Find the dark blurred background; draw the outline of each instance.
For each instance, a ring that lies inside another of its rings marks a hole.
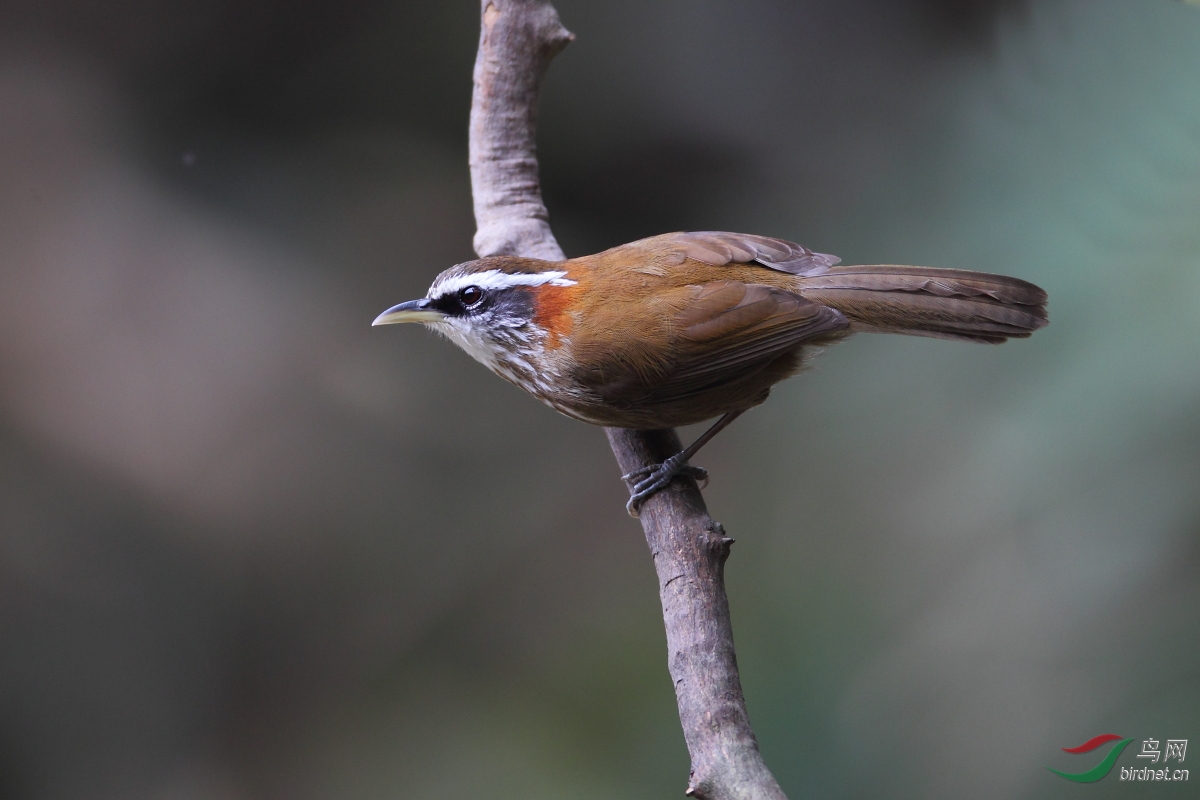
[[[0,796],[48,799],[589,798],[681,796],[688,764],[669,681],[653,567],[601,431],[557,416],[424,330],[369,328],[384,307],[421,295],[437,271],[472,256],[466,132],[478,2],[45,0],[0,5]],[[542,105],[542,173],[554,228],[574,256],[666,230],[716,228],[783,236],[855,262],[901,262],[1008,272],[1048,288],[1053,325],[1030,340],[996,347],[864,335],[838,346],[705,450],[711,510],[738,540],[727,573],[747,700],[767,760],[792,798],[1186,797],[1187,786],[1070,785],[1042,768],[1082,771],[1099,759],[1060,752],[1097,734],[1200,740],[1200,7],[1163,1],[740,0],[558,0],[562,20],[578,37],[549,72]]]

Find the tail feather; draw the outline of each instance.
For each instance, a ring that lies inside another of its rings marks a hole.
[[[1046,293],[1035,285],[1015,278],[979,272],[892,265],[833,267],[822,274],[800,280],[799,293],[808,299],[836,309],[845,315],[851,323],[851,330],[894,333],[993,343],[1000,343],[1009,338],[1025,338],[1048,323],[1045,307]]]

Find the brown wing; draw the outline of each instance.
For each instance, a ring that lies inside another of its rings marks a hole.
[[[820,275],[840,261],[839,257],[815,252],[797,244],[779,239],[755,235],[710,231],[670,233],[635,242],[622,247],[644,247],[654,253],[656,262],[681,264],[686,257],[714,266],[723,266],[730,263],[757,263],[774,270],[799,276]]]
[[[655,363],[646,363],[644,352],[632,359],[619,349],[603,355],[583,379],[608,404],[632,407],[669,403],[720,388],[753,375],[802,342],[846,329],[849,323],[840,312],[771,286],[719,280],[702,286],[685,286],[673,291],[674,297],[664,298],[663,307],[676,309],[673,318],[668,320],[668,346],[656,349]]]

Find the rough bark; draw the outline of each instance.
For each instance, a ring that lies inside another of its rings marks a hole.
[[[552,4],[535,0],[483,0],[480,40],[474,72],[474,86],[469,127],[469,159],[477,229],[473,247],[481,257],[502,254],[558,260],[565,257],[551,231],[540,189],[535,139],[541,80],[551,60],[575,37],[563,27]]]
[[[724,586],[724,566],[734,540],[709,516],[697,483],[690,478],[677,478],[670,486],[645,500],[639,515],[655,563],[667,637],[670,673],[675,687],[680,718],[692,763],[687,795],[714,800],[787,799],[761,758],[746,710],[736,660],[728,602]],[[642,431],[608,428],[607,436],[623,473],[664,460],[683,449],[675,430]]]
[[[761,758],[748,718],[738,674],[723,572],[732,542],[708,515],[700,490],[693,479],[681,477],[646,501],[639,516],[657,569],[668,645],[669,665],[692,766],[687,795],[705,800],[787,800]],[[549,62],[574,38],[563,26],[548,0],[482,0],[481,32],[470,121],[470,162],[477,229],[474,245],[478,255],[514,254],[560,261],[564,256],[550,229],[538,179],[535,138],[540,84]],[[683,448],[675,431],[606,430],[622,473],[659,463]]]

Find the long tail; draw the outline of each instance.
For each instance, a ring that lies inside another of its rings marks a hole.
[[[1047,294],[1035,284],[1005,276],[960,270],[891,265],[835,266],[822,274],[801,278],[798,292],[808,299],[841,311],[851,321],[851,330],[896,333],[999,344],[1009,338],[1025,338],[1048,323],[1045,307]]]

